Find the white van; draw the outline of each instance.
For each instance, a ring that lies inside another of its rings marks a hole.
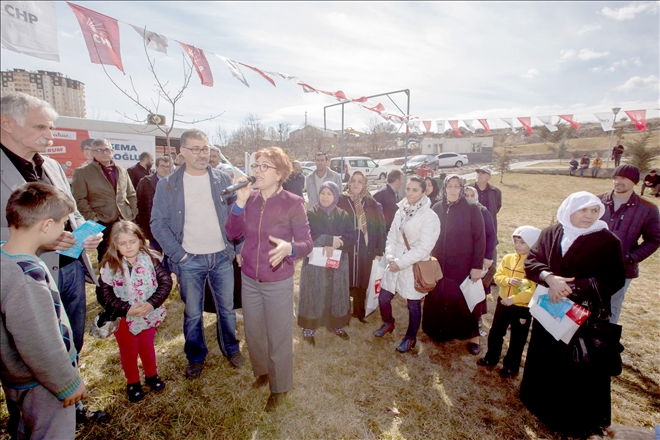
[[[330,168],[341,175],[343,182],[347,182],[351,174],[356,171],[360,171],[365,174],[368,180],[385,180],[388,173],[388,169],[379,165],[372,159],[368,157],[354,156],[346,156],[344,159],[344,168],[343,173],[340,171],[341,157],[335,157],[330,160]]]

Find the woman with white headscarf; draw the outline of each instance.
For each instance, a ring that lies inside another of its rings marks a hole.
[[[624,265],[620,242],[614,234],[609,231],[605,222],[601,220],[605,209],[600,199],[584,190],[570,195],[560,206],[557,213],[558,223],[543,230],[539,239],[528,255],[524,266],[527,279],[548,287],[551,301],[557,302],[566,297],[577,303],[589,308],[593,319],[598,315],[597,309],[600,296],[605,310],[610,311],[610,297],[623,286],[625,279]],[[567,344],[554,338],[535,320],[532,325],[532,331],[519,395],[530,411],[550,427],[560,432],[562,436],[585,437],[609,425],[611,420],[610,375],[597,365],[586,367],[572,362]],[[588,321],[578,331],[578,336],[588,323]]]

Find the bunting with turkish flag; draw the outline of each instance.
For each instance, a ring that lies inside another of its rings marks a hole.
[[[476,130],[473,124],[473,120],[471,119],[467,120],[463,120],[463,122],[471,133],[475,133]]]
[[[441,133],[440,134],[444,133],[445,129],[445,121],[443,120],[436,120],[437,133]]]
[[[558,117],[568,122],[573,128],[573,129],[578,130],[580,124],[573,120],[573,115],[558,115]]]
[[[646,131],[646,110],[633,110],[631,111],[625,111],[625,112],[634,124],[639,131]]]
[[[458,120],[448,120],[449,125],[451,126],[454,131],[458,136],[463,136],[458,128]]]
[[[488,124],[487,119],[478,119],[478,120],[484,128],[487,133],[490,133],[491,131]]]
[[[537,117],[544,125],[548,131],[553,132],[557,131],[559,129],[554,125],[552,123],[552,116],[548,115],[546,116],[539,116]]]
[[[531,136],[533,131],[531,125],[531,117],[518,117],[519,122],[521,123],[529,135]]]
[[[203,86],[213,87],[213,75],[211,72],[211,67],[206,59],[206,55],[204,55],[204,51],[193,46],[177,41],[190,58],[201,81]]]
[[[79,22],[88,50],[91,62],[96,64],[115,65],[120,71],[124,72],[120,50],[120,43],[118,21],[115,19],[80,6],[67,2]]]
[[[513,125],[513,119],[511,118],[501,118],[502,121],[508,124],[513,134],[517,132]]]
[[[427,121],[422,121],[426,129],[426,133],[425,136],[429,136],[430,132],[431,124],[432,121],[430,120],[425,120]]]
[[[268,81],[275,87],[276,87],[274,80],[267,75],[261,70],[255,67],[254,67],[240,62],[237,64],[240,64],[254,71],[260,75]]]

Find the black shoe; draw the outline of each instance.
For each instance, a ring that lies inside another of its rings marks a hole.
[[[252,388],[259,388],[269,383],[269,375],[267,374],[263,374],[265,375],[261,375],[256,378],[252,385]]]
[[[106,412],[98,410],[99,411],[93,411],[83,407],[83,408],[76,410],[76,424],[85,424],[91,422],[100,423],[104,423],[108,421],[111,416]]]
[[[303,339],[308,343],[313,346],[315,346],[315,340],[314,336],[304,336],[303,334]]]
[[[130,402],[137,402],[141,401],[144,397],[144,393],[140,382],[135,383],[127,385],[127,392],[128,398]]]
[[[504,379],[506,379],[514,377],[518,375],[518,371],[515,371],[511,369],[504,367],[499,373],[500,377]]]
[[[486,357],[485,357],[477,360],[476,364],[480,366],[486,367],[490,367],[494,366],[498,364],[498,361],[492,361],[490,360]]]
[[[186,368],[185,374],[186,378],[191,379],[195,379],[199,377],[204,367],[204,362],[201,362],[197,363],[189,363]]]
[[[470,342],[467,343],[467,348],[469,353],[475,356],[479,354],[481,350],[480,345],[476,343]]]
[[[229,361],[234,368],[238,368],[242,366],[246,362],[244,358],[240,352],[237,353],[229,357]]]
[[[162,391],[165,387],[165,386],[164,382],[160,379],[158,375],[154,375],[154,376],[145,378],[145,383],[149,386],[152,391],[158,392]]]
[[[334,333],[339,337],[345,340],[349,340],[350,338],[348,334],[342,329],[340,330],[342,331],[332,332]]]
[[[373,333],[375,337],[383,337],[386,333],[390,333],[394,331],[395,325],[394,321],[390,322],[392,323],[385,323],[377,330]]]
[[[264,412],[270,412],[274,411],[276,407],[282,404],[287,393],[285,392],[279,393],[275,393],[271,392],[271,393],[264,408]]]
[[[414,338],[410,338],[406,337],[401,343],[400,345],[396,347],[396,351],[397,351],[401,353],[405,353],[409,351],[416,346],[416,339]]]

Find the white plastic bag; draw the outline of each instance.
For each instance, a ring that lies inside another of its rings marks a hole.
[[[384,267],[383,263],[385,259],[383,256],[380,261],[374,258],[368,286],[366,293],[365,314],[367,316],[377,309],[378,307],[380,288],[381,283],[384,272]]]
[[[477,304],[481,302],[485,299],[485,292],[483,284],[480,279],[475,282],[472,281],[469,276],[461,283],[460,287],[464,295],[468,307],[471,313]]]

